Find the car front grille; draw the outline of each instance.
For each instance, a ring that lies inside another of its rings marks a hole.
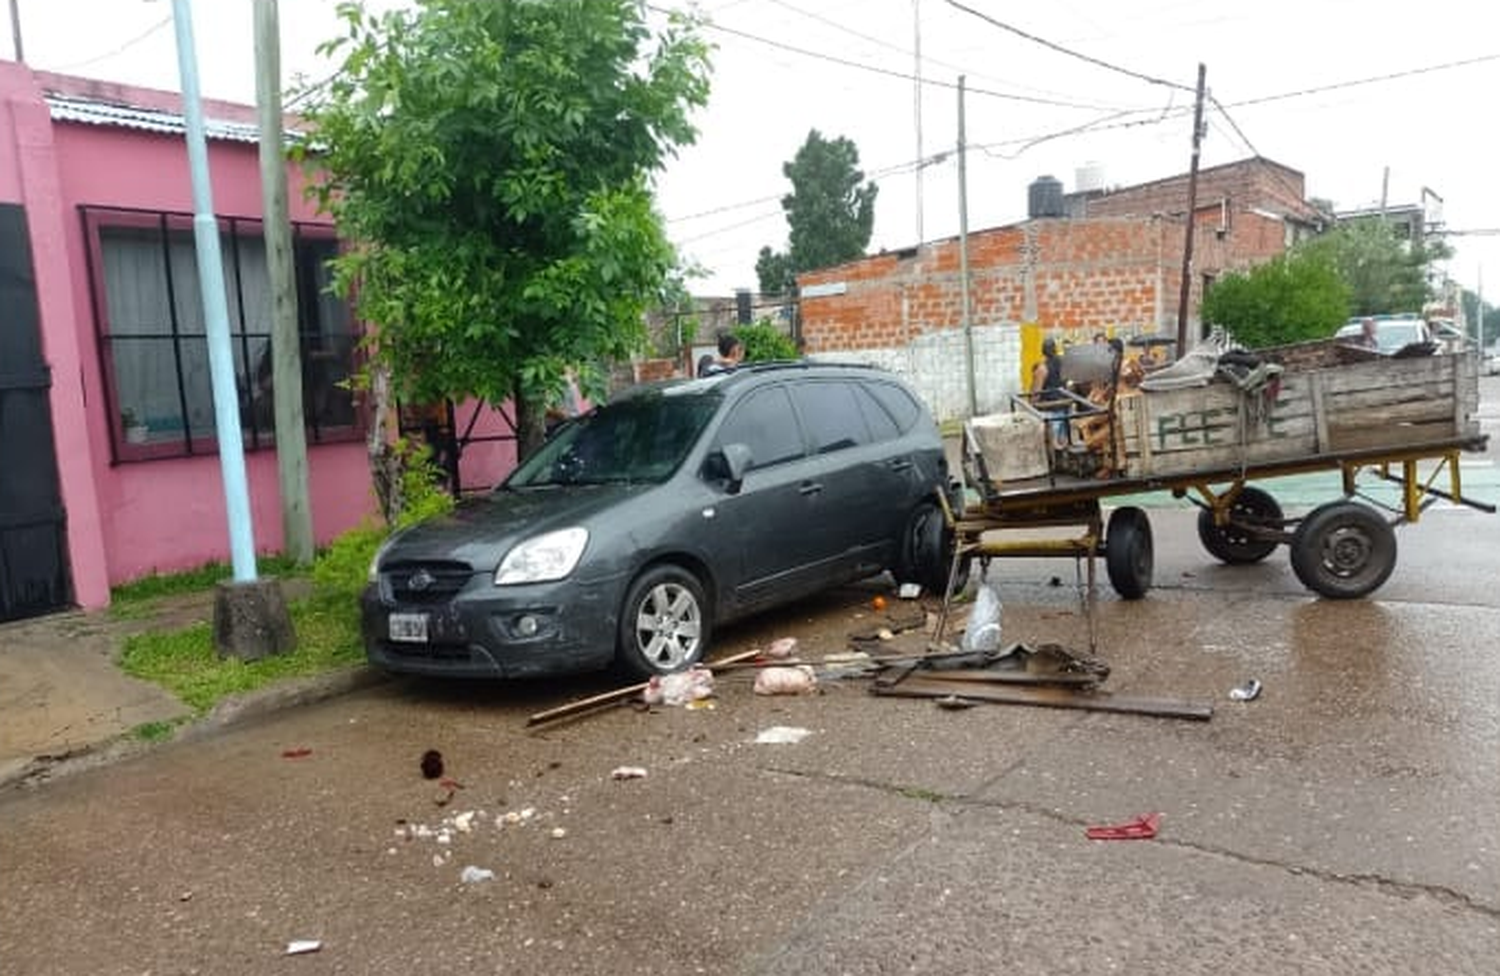
[[[467,564],[452,562],[424,562],[420,563],[400,563],[383,567],[382,574],[386,589],[392,599],[402,604],[433,604],[446,602],[466,585],[474,572]]]

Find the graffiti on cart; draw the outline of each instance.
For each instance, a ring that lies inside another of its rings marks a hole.
[[[1209,446],[1240,444],[1241,409],[1235,405],[1198,409],[1162,415],[1156,418],[1156,451],[1169,451]],[[1257,442],[1282,439],[1291,436],[1286,415],[1287,399],[1277,399],[1258,424],[1249,421],[1248,439]]]

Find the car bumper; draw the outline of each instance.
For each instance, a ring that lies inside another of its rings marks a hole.
[[[463,590],[439,602],[407,602],[394,599],[385,580],[367,586],[362,597],[362,631],[369,663],[390,672],[434,676],[480,678],[520,678],[578,673],[607,667],[614,659],[622,579],[580,583],[569,580],[525,586],[496,587],[486,578],[476,576]],[[393,613],[425,617],[426,640],[391,640],[390,618]]]

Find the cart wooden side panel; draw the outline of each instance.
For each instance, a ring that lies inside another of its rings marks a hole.
[[[1471,355],[1443,355],[1403,359],[1385,358],[1318,369],[1286,371],[1273,401],[1258,393],[1246,394],[1230,383],[1219,380],[1202,387],[1144,393],[1117,401],[1125,476],[1129,479],[1158,478],[1245,467],[1254,467],[1367,450],[1392,450],[1477,437],[1478,374]]]

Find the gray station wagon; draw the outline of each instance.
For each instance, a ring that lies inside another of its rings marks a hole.
[[[618,663],[643,676],[680,670],[702,659],[717,624],[885,570],[936,590],[946,584],[946,531],[935,491],[950,489],[938,427],[919,399],[897,378],[876,368],[800,362],[751,365],[713,376],[635,387],[559,430],[491,493],[463,503],[452,513],[394,534],[377,553],[363,600],[363,631],[370,662],[392,671],[432,675],[512,677],[578,672]]]

